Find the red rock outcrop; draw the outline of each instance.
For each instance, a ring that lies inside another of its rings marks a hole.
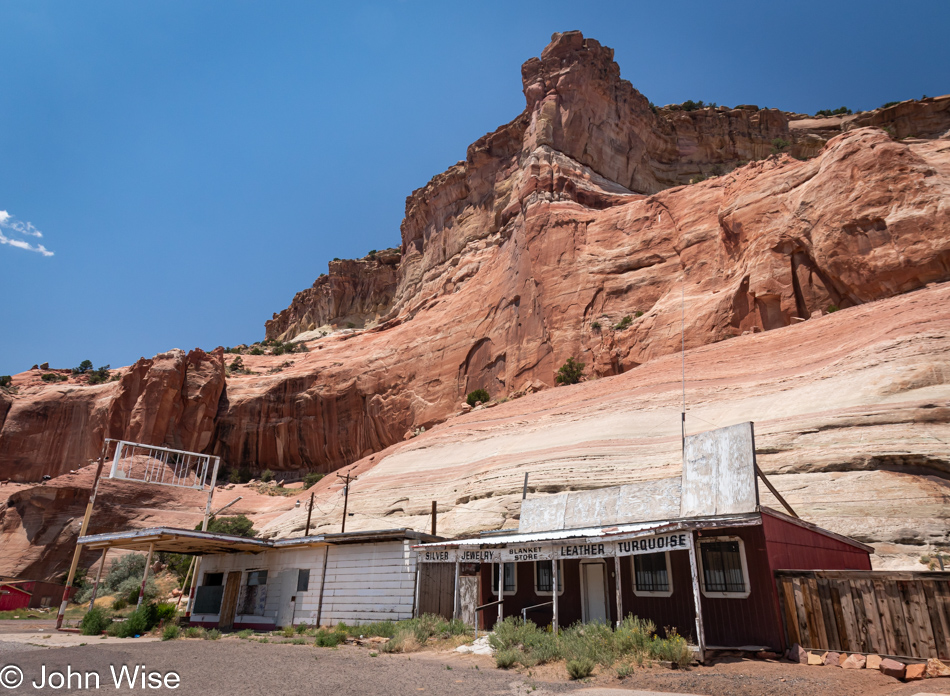
[[[289,356],[243,356],[252,374],[224,377],[220,355],[200,357],[204,372],[178,358],[136,364],[117,386],[33,388],[27,375],[14,378],[19,388],[0,433],[0,471],[23,477],[73,468],[95,454],[104,434],[211,450],[229,465],[253,468],[333,470],[402,440],[406,432],[445,421],[468,391],[485,387],[494,398],[552,382],[556,369],[570,356],[585,362],[589,377],[609,377],[680,349],[683,316],[687,348],[806,321],[832,309],[872,302],[950,278],[950,150],[945,139],[894,141],[880,128],[854,128],[829,140],[812,160],[800,161],[783,154],[740,166],[742,160],[765,157],[776,135],[796,140],[783,113],[751,107],[689,111],[657,109],[620,77],[611,50],[568,31],[522,68],[527,109],[520,116],[470,146],[466,158],[408,196],[399,266],[378,260],[378,274],[362,262],[350,272],[344,262],[268,325],[269,335],[287,338],[314,324],[352,317],[376,326],[364,331],[343,331],[309,341],[311,353]],[[707,181],[685,186],[692,177],[718,173]]]
[[[119,371],[120,380],[99,385],[85,385],[75,378],[52,387],[44,383],[35,369],[15,376],[12,383],[16,390],[0,431],[0,477],[18,481],[37,481],[44,475],[57,476],[83,466],[99,455],[104,438],[126,439],[199,451],[209,449],[220,399],[225,383],[222,349],[209,354],[197,349],[187,354],[180,350],[173,350],[150,359],[143,358],[130,367]]]
[[[334,260],[329,263],[329,273],[321,275],[311,287],[296,294],[290,306],[265,323],[266,338],[287,341],[302,333],[324,327],[328,331],[338,328],[371,326],[390,311],[396,288],[400,252],[395,249],[384,249],[357,260]]]

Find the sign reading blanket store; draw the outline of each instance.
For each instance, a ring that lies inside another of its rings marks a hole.
[[[688,550],[692,545],[692,534],[689,530],[618,541],[592,541],[588,539],[579,539],[568,543],[564,541],[526,544],[484,549],[438,549],[422,548],[418,550],[418,561],[434,563],[460,562],[464,563],[481,562],[489,563],[502,562],[528,562],[541,560],[627,556],[667,551]]]

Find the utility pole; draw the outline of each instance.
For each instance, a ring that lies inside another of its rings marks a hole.
[[[305,536],[309,536],[310,527],[311,523],[312,512],[314,505],[314,497],[316,493],[312,492],[308,509],[308,513],[306,527]]]
[[[353,476],[348,472],[345,477],[337,473],[337,477],[344,481],[344,503],[343,516],[341,528],[341,533],[345,533],[345,527],[347,515],[348,494],[349,484],[353,481],[357,480],[357,477]]]
[[[433,500],[431,503],[431,535],[436,537],[437,531],[437,501]]]

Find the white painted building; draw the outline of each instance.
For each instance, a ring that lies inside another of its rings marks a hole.
[[[319,535],[279,540],[262,540],[167,528],[84,537],[79,542],[88,548],[166,551],[201,555],[201,563],[190,623],[207,627],[268,630],[293,624],[332,625],[342,621],[351,624],[412,619],[417,609],[417,566],[413,545],[439,539],[431,535],[403,529]]]

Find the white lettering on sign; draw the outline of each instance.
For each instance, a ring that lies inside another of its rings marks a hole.
[[[617,555],[622,556],[635,555],[668,551],[689,549],[692,544],[692,536],[690,532],[678,532],[674,533],[616,542]]]

